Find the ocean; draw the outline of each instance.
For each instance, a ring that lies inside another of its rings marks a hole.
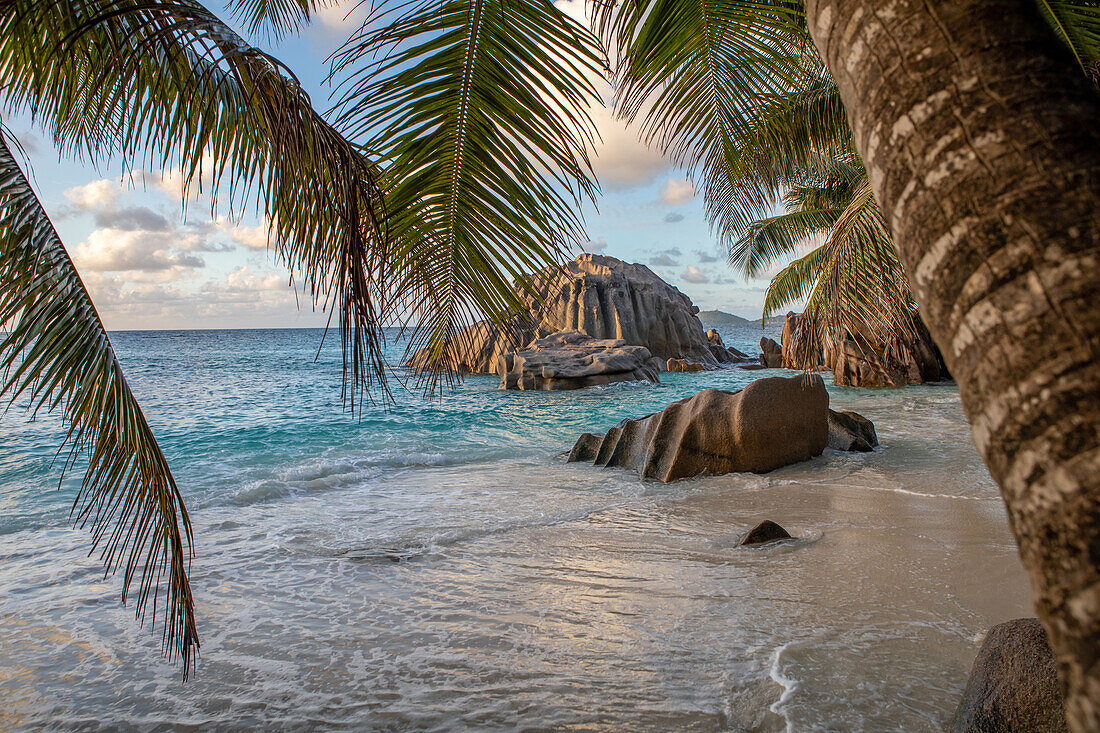
[[[105,577],[86,532],[68,521],[79,475],[59,483],[55,456],[62,428],[52,415],[31,422],[16,405],[0,421],[0,730],[205,730],[939,731],[953,711],[985,628],[1032,612],[1029,589],[997,490],[973,447],[953,383],[893,390],[829,388],[832,408],[856,410],[874,421],[882,446],[872,454],[833,453],[764,475],[736,474],[657,484],[624,470],[565,463],[562,455],[582,432],[597,432],[709,387],[732,390],[781,370],[661,374],[661,384],[619,384],[573,392],[503,392],[496,377],[470,377],[434,402],[412,388],[352,416],[342,410],[339,339],[320,349],[320,330],[136,331],[111,334],[124,369],[172,465],[192,515],[197,547],[191,571],[202,649],[190,680],[160,654],[160,639],[119,603],[120,578]],[[763,519],[778,521],[798,539],[753,550],[736,546],[743,533]],[[726,327],[725,343],[756,354],[760,329]],[[393,344],[395,366],[404,345]]]

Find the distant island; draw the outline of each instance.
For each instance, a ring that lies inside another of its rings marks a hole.
[[[731,325],[746,326],[760,326],[760,320],[749,320],[736,315],[717,310],[703,311],[698,313],[698,317],[703,324],[707,326]]]

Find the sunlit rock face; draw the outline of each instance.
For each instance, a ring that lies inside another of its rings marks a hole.
[[[717,363],[697,315],[698,309],[688,297],[659,277],[644,265],[627,263],[614,257],[592,254],[583,254],[561,268],[547,268],[534,276],[534,286],[540,298],[527,294],[526,299],[538,335],[573,329],[598,339],[622,339],[628,344],[644,346],[660,360],[677,359],[703,364],[707,368],[715,368]]]
[[[627,263],[612,257],[590,254],[583,254],[562,267],[547,268],[532,276],[533,293],[516,289],[527,308],[526,316],[516,319],[505,333],[487,321],[478,322],[457,336],[443,365],[464,373],[495,373],[500,355],[522,349],[535,340],[563,331],[578,331],[594,339],[618,339],[629,345],[644,347],[663,364],[670,358],[700,364],[705,369],[717,369],[718,362],[697,315],[698,310],[686,295],[664,281],[644,265]],[[405,364],[416,369],[429,369],[432,359],[423,348],[411,356]]]
[[[637,470],[642,477],[667,482],[686,477],[742,472],[763,473],[822,454],[828,440],[828,394],[820,377],[813,375],[799,375],[789,378],[776,377],[757,380],[738,392],[707,389],[689,398],[672,403],[662,411],[642,418],[625,420],[602,436],[584,434],[570,453],[570,461],[592,461],[599,466],[616,466]]]
[[[658,370],[651,354],[646,347],[629,345],[621,339],[594,339],[576,330],[557,333],[534,341],[522,350],[504,353],[498,357],[496,372],[501,375],[501,388],[524,390],[568,390],[623,381],[643,381],[658,382]]]
[[[787,313],[781,338],[780,358],[783,368],[805,370],[831,370],[834,375],[834,384],[838,386],[873,387],[894,387],[939,381],[948,377],[943,361],[930,337],[921,328],[919,337],[910,339],[897,339],[894,343],[883,344],[871,336],[869,329],[855,328],[847,330],[843,339],[822,341],[815,336],[816,324],[807,315]]]
[[[704,371],[706,367],[703,364],[682,359],[668,359],[665,365],[665,370],[669,372],[690,373]]]

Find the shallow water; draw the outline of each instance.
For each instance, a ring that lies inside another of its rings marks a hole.
[[[55,421],[8,414],[0,430],[0,729],[42,728],[460,730],[940,730],[957,700],[982,631],[996,622],[1031,613],[1028,589],[995,487],[977,456],[953,385],[933,385],[889,391],[830,389],[833,408],[857,410],[874,421],[883,447],[871,455],[833,453],[765,475],[730,475],[655,485],[622,470],[563,463],[561,456],[578,434],[652,411],[706,387],[734,389],[771,372],[733,370],[697,375],[662,375],[662,385],[619,385],[570,393],[500,393],[493,378],[470,378],[438,404],[404,393],[391,410],[370,409],[360,422],[339,411],[340,354],[326,345],[316,363],[317,331],[117,333],[115,344],[188,499],[198,540],[193,570],[202,651],[195,676],[185,684],[159,653],[159,637],[141,629],[118,601],[119,578],[104,579],[85,532],[68,528],[73,481],[57,490]],[[737,548],[739,536],[764,517],[778,521],[800,539],[763,548]],[[727,341],[747,351],[760,333],[727,332]]]

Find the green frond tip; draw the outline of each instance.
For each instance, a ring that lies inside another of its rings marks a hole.
[[[464,327],[485,317],[502,324],[522,306],[511,283],[561,260],[574,243],[585,240],[578,203],[595,198],[597,189],[589,159],[595,133],[588,106],[601,103],[593,81],[600,78],[605,62],[596,38],[548,0],[416,0],[378,5],[366,24],[334,57],[333,75],[344,75],[336,127],[380,156],[385,168],[384,186],[395,247],[390,285],[401,321],[415,323],[409,348],[425,348],[443,365]],[[428,391],[435,391],[438,371],[429,369]]]
[[[186,507],[165,458],[125,378],[102,323],[79,276],[48,217],[0,133],[0,321],[8,330],[0,345],[0,369],[5,375],[0,394],[10,403],[24,400],[32,411],[59,409],[68,427],[66,442],[70,450],[63,472],[83,458],[88,462],[73,510],[75,523],[91,528],[94,548],[101,551],[107,573],[123,569],[123,601],[133,598],[136,615],[143,623],[150,612],[154,628],[159,616],[164,652],[181,660],[185,678],[199,645],[188,573],[193,540]]]

